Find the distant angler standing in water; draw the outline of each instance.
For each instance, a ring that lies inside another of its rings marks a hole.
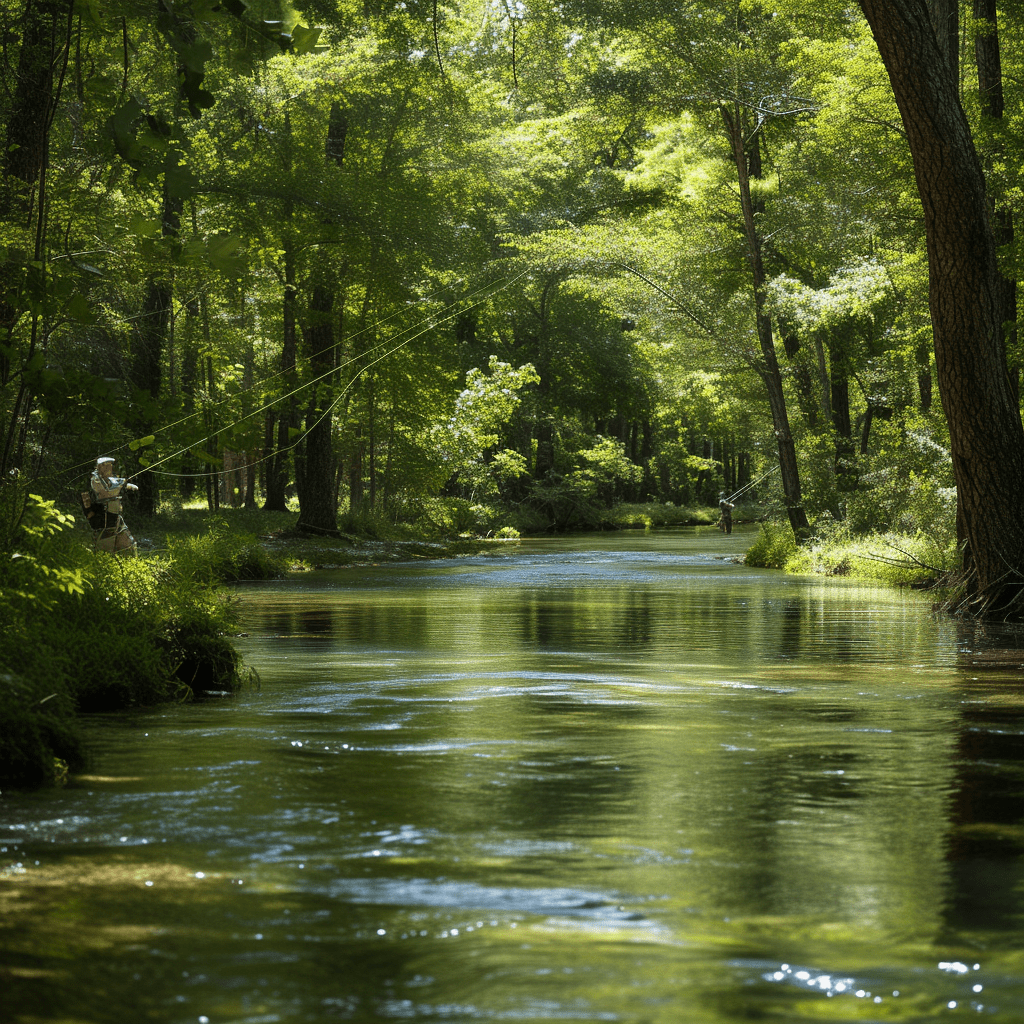
[[[99,512],[93,518],[94,542],[99,550],[115,553],[136,552],[136,543],[121,515],[122,508],[121,495],[123,491],[137,491],[138,487],[112,475],[114,458],[101,456],[98,460],[90,481],[92,503]]]
[[[731,534],[732,530],[732,511],[735,506],[728,499],[724,491],[719,494],[719,504],[721,516],[719,527],[727,534]]]

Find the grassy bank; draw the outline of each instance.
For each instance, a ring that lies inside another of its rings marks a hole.
[[[757,538],[745,555],[747,565],[781,569],[787,572],[850,577],[896,586],[941,587],[957,566],[957,551],[954,539],[920,532],[912,535],[893,532],[877,533],[856,537],[840,526],[832,526],[798,548],[788,525],[765,523],[760,528]]]
[[[714,525],[719,519],[719,509],[699,506],[690,507],[656,503],[640,503],[636,504],[622,503],[607,510],[600,520],[598,528],[607,529],[641,529],[662,528],[695,525]]]
[[[117,710],[239,689],[246,676],[229,637],[234,623],[234,604],[218,586],[226,580],[279,574],[284,566],[253,537],[216,530],[200,535],[167,538],[165,548],[146,558],[120,558],[93,551],[86,535],[62,528],[59,512],[37,509],[13,541],[13,550],[0,569],[0,708],[0,787],[40,785],[83,763],[84,755],[78,720],[79,713]]]

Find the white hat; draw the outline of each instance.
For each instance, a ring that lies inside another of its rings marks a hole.
[[[101,456],[96,460],[96,465],[99,466],[105,463],[115,463],[115,458],[108,456]]]

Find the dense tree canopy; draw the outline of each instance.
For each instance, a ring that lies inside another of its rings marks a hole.
[[[5,160],[0,188],[0,473],[8,547],[32,492],[67,503],[102,449],[140,482],[143,512],[191,499],[299,510],[302,528],[327,533],[385,518],[494,529],[511,509],[538,528],[586,526],[587,510],[619,500],[704,505],[781,466],[759,497],[776,503],[799,538],[841,520],[854,530],[944,531],[966,543],[975,596],[1005,609],[1016,591],[993,592],[1022,571],[1019,373],[1014,219],[1021,192],[1021,13],[990,0],[956,4],[730,0],[716,4],[654,0],[570,0],[562,4],[473,0],[395,5],[349,0],[300,4],[153,0],[4,0],[0,122]],[[933,176],[952,151],[970,173],[970,247],[940,217],[965,190]],[[913,100],[950,114],[924,137]]]

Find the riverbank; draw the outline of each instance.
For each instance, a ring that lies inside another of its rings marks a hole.
[[[798,547],[788,524],[762,523],[756,539],[746,553],[745,563],[754,567],[779,569],[791,574],[809,574],[834,577],[841,576],[870,580],[892,586],[907,586],[919,589],[941,589],[949,585],[958,565],[958,552],[955,539],[940,532],[908,534],[895,532],[878,533],[855,537],[839,524],[820,529],[818,535]]]
[[[163,549],[141,558],[115,557],[93,550],[89,536],[71,527],[71,519],[49,504],[30,510],[0,570],[0,706],[0,788],[31,787],[62,780],[68,770],[83,767],[87,755],[80,737],[80,714],[114,711],[237,691],[249,677],[231,640],[236,611],[235,603],[221,585],[227,580],[277,574],[281,565],[253,540],[212,530],[200,536],[168,538]]]

